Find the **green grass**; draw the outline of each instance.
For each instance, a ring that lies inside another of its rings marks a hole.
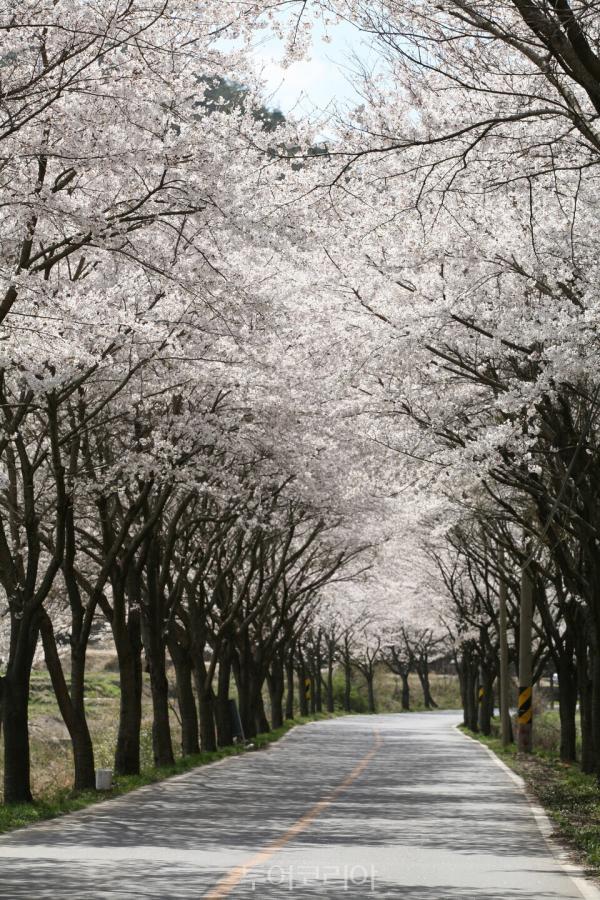
[[[468,734],[487,746],[519,775],[524,779],[528,789],[546,811],[555,826],[557,839],[570,848],[584,867],[596,877],[600,876],[600,786],[596,776],[582,773],[578,765],[562,763],[558,755],[556,742],[552,745],[548,739],[548,732],[554,733],[558,713],[549,711],[537,717],[534,733],[541,743],[531,755],[519,754],[514,743],[505,749],[498,737],[487,737],[464,730]]]
[[[109,672],[96,672],[86,674],[86,701],[91,702],[98,700],[118,698],[120,694],[119,677],[117,673]],[[40,704],[44,705],[49,703],[56,706],[54,693],[49,676],[45,670],[34,670],[31,677],[30,690],[30,704],[34,708]]]
[[[122,795],[145,785],[152,784],[185,772],[232,756],[263,749],[280,739],[294,727],[316,721],[332,718],[339,714],[329,714],[324,713],[287,721],[279,728],[255,737],[249,746],[237,745],[220,749],[214,752],[204,753],[178,759],[172,767],[145,767],[139,776],[115,776],[115,787],[110,791],[98,793],[94,791],[75,793],[70,790],[61,790],[32,804],[16,804],[0,806],[0,834],[38,822],[50,819],[83,809],[96,803]]]

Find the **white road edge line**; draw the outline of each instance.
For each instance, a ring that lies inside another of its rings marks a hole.
[[[531,797],[526,787],[526,782],[507,765],[486,745],[464,733],[458,724],[453,727],[462,737],[474,743],[488,754],[496,765],[504,771],[519,788],[524,795],[530,807],[535,820],[547,846],[553,856],[573,882],[585,900],[600,900],[600,890],[586,875],[583,869],[571,861],[566,850],[553,838],[554,828],[545,810],[536,802]]]

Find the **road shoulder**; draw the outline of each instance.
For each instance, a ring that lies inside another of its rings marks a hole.
[[[526,797],[533,816],[548,848],[561,867],[575,884],[585,900],[600,900],[600,871],[591,862],[583,847],[578,846],[575,841],[569,841],[560,825],[560,821],[552,818],[542,804],[540,798],[534,788],[530,769],[521,763],[517,753],[507,753],[503,759],[496,751],[500,750],[499,741],[468,733],[458,724],[455,729],[466,739],[479,746],[512,781]]]

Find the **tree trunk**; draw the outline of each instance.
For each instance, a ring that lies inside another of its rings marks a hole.
[[[589,648],[585,630],[579,627],[576,633],[576,658],[580,716],[582,749],[581,750],[581,767],[583,772],[589,774],[593,772],[595,759],[592,723],[592,681],[590,675]]]
[[[229,698],[231,671],[231,654],[225,647],[222,651],[219,663],[218,672],[217,695],[215,707],[215,713],[217,733],[217,740],[219,747],[230,746],[233,742],[233,731],[231,719],[231,712],[229,702]]]
[[[3,702],[2,706],[4,742],[4,804],[23,803],[32,803],[32,798],[30,782],[30,753],[28,727],[28,706],[29,696],[30,666],[25,659],[21,665],[12,665],[4,677]]]
[[[594,758],[593,771],[600,776],[600,658],[598,654],[597,646],[594,646],[591,662],[592,666],[591,716],[592,737]]]
[[[262,694],[262,687],[264,679],[259,663],[255,660],[248,642],[241,646],[236,657],[237,663],[234,668],[240,704],[240,716],[246,737],[253,737],[260,733],[264,733],[270,730],[269,722],[266,716]]]
[[[202,655],[194,661],[194,674],[198,699],[200,727],[200,743],[202,752],[214,752],[217,748],[214,707],[214,695],[212,684],[208,683],[208,673]]]
[[[494,695],[493,690],[494,680],[494,676],[488,667],[482,667],[480,682],[479,715],[478,726],[481,733],[487,736],[491,736],[491,725],[494,708]]]
[[[86,645],[72,648],[71,653],[71,689],[70,693],[73,711],[74,729],[72,737],[74,758],[75,774],[74,786],[75,790],[82,790],[95,789],[95,761],[93,743],[87,721],[85,706],[85,683]]]
[[[153,712],[152,734],[154,763],[157,767],[174,765],[174,758],[169,717],[169,687],[165,667],[164,649],[155,648],[156,655],[149,662],[149,666]]]
[[[463,725],[467,725],[467,702],[466,669],[464,663],[464,658],[455,654],[454,661],[459,683],[459,689],[463,714]]]
[[[330,649],[328,657],[327,678],[326,696],[327,698],[327,710],[329,713],[333,713],[335,708],[334,699],[333,674],[334,670],[334,658],[333,653]]]
[[[3,680],[2,703],[2,729],[4,737],[4,804],[32,802],[31,783],[30,749],[28,727],[28,707],[31,669],[38,637],[38,627],[23,619],[17,620],[11,614],[11,652],[7,669]]]
[[[298,682],[299,704],[299,708],[300,716],[308,716],[309,712],[309,703],[306,691],[305,681],[306,677],[306,671],[303,661],[298,668]]]
[[[467,682],[468,686],[467,695],[467,725],[472,731],[477,732],[478,730],[478,710],[476,696],[476,674],[474,671],[470,670],[467,676]]]
[[[214,696],[212,688],[200,690],[198,699],[200,723],[200,742],[202,752],[213,752],[217,750],[217,745],[214,712]]]
[[[135,775],[140,773],[140,744],[142,685],[142,677],[140,619],[139,610],[130,610],[124,635],[114,635],[119,664],[120,688],[121,692],[119,725],[115,757],[115,771],[121,775]]]
[[[478,714],[476,694],[477,669],[470,650],[466,649],[463,653],[461,662],[463,694],[464,724],[470,731],[478,732]]]
[[[351,711],[351,699],[352,677],[352,667],[347,658],[344,661],[344,709],[347,713]]]
[[[76,709],[69,692],[58,653],[52,623],[47,613],[43,610],[41,618],[41,633],[46,664],[60,711],[71,740],[74,764],[74,790],[95,790],[95,766],[93,746],[84,712]],[[72,684],[76,684],[83,679],[83,670],[84,662],[73,652],[72,657],[77,663],[77,671],[72,670]]]
[[[286,702],[285,713],[286,719],[294,719],[294,669],[293,654],[290,654],[286,662]]]
[[[322,664],[322,657],[320,647],[317,647],[314,660],[313,690],[315,701],[315,713],[322,713],[323,709],[322,694],[322,680],[321,676]]]
[[[376,713],[376,706],[374,688],[374,671],[369,671],[366,675],[367,690],[368,696],[368,709],[370,713]]]
[[[275,658],[267,678],[271,710],[271,725],[273,729],[280,728],[283,724],[283,705],[284,681],[283,662]]]
[[[263,682],[258,673],[254,672],[252,676],[251,685],[251,707],[255,725],[255,733],[261,734],[269,732],[271,728],[269,721],[266,715],[262,693],[262,686]]]
[[[577,695],[577,679],[572,660],[563,655],[559,660],[558,669],[559,685],[560,745],[560,757],[563,762],[573,762],[576,758],[576,744],[577,740],[576,719]]]
[[[426,660],[420,660],[416,665],[417,674],[422,688],[425,708],[428,709],[433,709],[438,707],[432,695],[430,685],[428,664]]]
[[[410,711],[410,691],[409,678],[408,673],[400,673],[400,677],[402,682],[401,701],[401,706],[404,711]]]
[[[251,706],[251,690],[249,674],[242,653],[238,653],[233,658],[233,670],[238,694],[240,718],[242,723],[242,727],[246,738],[253,738],[256,734],[256,728]]]
[[[192,666],[188,649],[181,646],[174,636],[169,638],[169,651],[175,669],[178,704],[181,722],[181,748],[183,756],[195,755],[200,752],[198,729],[198,717],[192,683]]]

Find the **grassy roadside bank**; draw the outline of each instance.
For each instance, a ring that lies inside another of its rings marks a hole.
[[[233,756],[264,749],[281,738],[296,726],[327,719],[335,718],[344,713],[322,713],[287,721],[279,728],[255,737],[249,746],[237,745],[220,749],[218,751],[179,758],[173,766],[159,768],[153,767],[145,767],[139,776],[115,777],[115,785],[111,791],[98,792],[90,791],[75,794],[72,790],[61,790],[46,795],[32,804],[0,806],[0,834],[35,823],[55,818],[125,794],[142,786],[158,782],[193,769]]]
[[[514,745],[504,748],[498,737],[486,737],[463,728],[464,733],[490,748],[499,758],[524,779],[527,789],[545,810],[554,825],[557,840],[568,848],[579,864],[593,877],[600,878],[600,787],[596,776],[583,774],[576,764],[561,763],[557,753],[545,750],[536,750],[529,756],[518,754]]]

